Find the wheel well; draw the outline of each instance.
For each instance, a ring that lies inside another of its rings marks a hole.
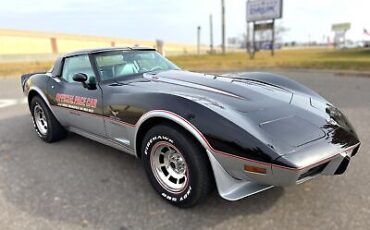
[[[140,127],[137,133],[135,146],[136,148],[137,157],[140,159],[141,157],[141,145],[144,137],[147,132],[153,127],[160,124],[166,124],[179,129],[184,133],[196,143],[202,151],[207,160],[207,171],[210,173],[212,182],[212,190],[216,185],[213,169],[212,171],[212,168],[211,163],[206,152],[206,150],[202,144],[201,144],[197,138],[186,129],[177,123],[171,120],[165,118],[157,117],[152,117],[154,118],[150,118],[143,123]]]
[[[31,102],[33,98],[33,97],[37,96],[41,96],[40,95],[37,91],[33,90],[31,90],[28,94],[28,102],[29,108],[31,103]]]
[[[194,142],[198,144],[201,149],[203,150],[204,154],[206,154],[206,150],[205,149],[197,139],[187,130],[183,127],[177,123],[171,120],[164,118],[158,117],[154,117],[147,120],[142,124],[141,125],[137,133],[135,146],[136,148],[137,157],[141,159],[141,145],[144,137],[147,132],[153,127],[160,124],[167,124],[171,126],[173,126],[179,129],[184,133],[186,133],[189,137],[193,139]]]

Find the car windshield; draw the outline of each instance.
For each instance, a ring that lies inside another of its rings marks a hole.
[[[121,80],[125,77],[155,71],[163,71],[170,70],[179,69],[176,65],[172,63],[168,60],[155,51],[113,51],[94,55],[97,67],[101,77],[101,81],[110,80]]]

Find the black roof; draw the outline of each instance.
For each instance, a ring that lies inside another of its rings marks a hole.
[[[64,54],[63,57],[67,57],[79,55],[90,54],[102,53],[106,52],[117,51],[155,51],[155,49],[154,48],[138,47],[109,47],[105,48],[87,49],[75,51],[68,53]]]

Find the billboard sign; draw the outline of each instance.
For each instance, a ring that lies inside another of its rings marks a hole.
[[[351,27],[351,23],[339,23],[337,24],[333,24],[332,27],[332,31],[337,32],[341,32],[348,31]]]
[[[277,19],[282,18],[282,12],[283,0],[249,0],[247,3],[247,22],[252,22],[268,20]]]

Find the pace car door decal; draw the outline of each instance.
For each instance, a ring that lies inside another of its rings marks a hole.
[[[56,99],[58,106],[70,108],[87,112],[94,113],[97,106],[97,99],[93,98],[77,96],[73,95],[58,93],[56,95]]]

